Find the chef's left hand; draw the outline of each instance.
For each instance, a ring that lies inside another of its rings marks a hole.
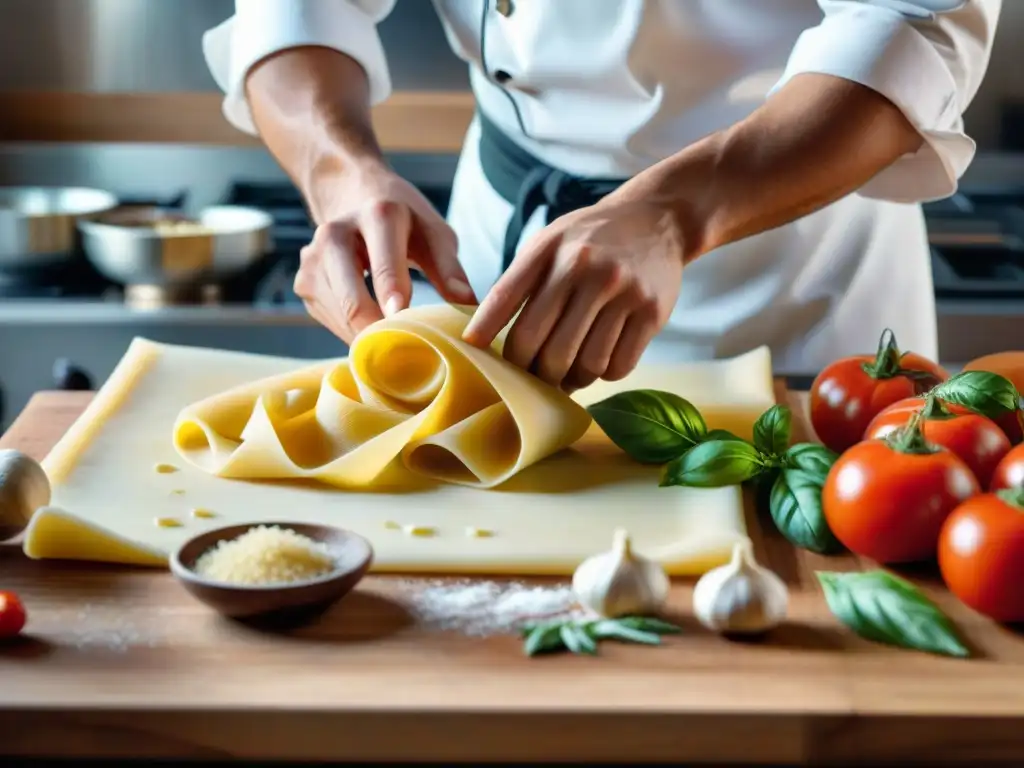
[[[684,239],[679,222],[669,207],[641,200],[613,199],[614,194],[595,205],[558,218],[528,241],[479,306],[463,337],[476,346],[487,347],[522,307],[504,342],[504,358],[568,392],[585,387],[598,379],[618,380],[633,370],[647,345],[668,319],[679,295],[684,259]]]

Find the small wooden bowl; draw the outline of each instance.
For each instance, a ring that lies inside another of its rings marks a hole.
[[[365,538],[350,531],[323,525],[279,522],[255,522],[210,530],[188,540],[173,553],[169,560],[171,572],[190,594],[200,601],[227,617],[252,623],[275,625],[293,625],[312,620],[352,590],[367,573],[373,561],[373,548]],[[286,528],[326,545],[338,564],[336,569],[325,575],[311,580],[284,584],[260,585],[240,585],[209,580],[201,576],[193,569],[202,555],[221,541],[235,539],[251,529],[261,525]]]

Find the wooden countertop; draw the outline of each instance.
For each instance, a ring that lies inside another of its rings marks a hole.
[[[218,92],[120,92],[0,91],[0,142],[137,143],[164,143],[259,147],[261,142],[230,125],[222,113],[222,94]],[[475,107],[473,96],[469,91],[405,91],[395,93],[372,111],[373,123],[382,148],[389,152],[456,153],[460,150]]]
[[[283,759],[484,761],[489,760],[643,761],[822,764],[904,761],[932,765],[1011,761],[1024,764],[1024,639],[974,615],[934,585],[928,590],[961,626],[979,657],[965,662],[872,645],[849,634],[828,614],[812,571],[858,568],[855,558],[823,558],[793,551],[778,535],[751,519],[758,556],[789,581],[792,591],[791,621],[762,643],[734,644],[701,630],[688,616],[692,585],[677,582],[670,601],[686,631],[659,649],[605,644],[597,658],[564,655],[527,659],[516,636],[478,638],[418,626],[397,599],[405,579],[370,577],[318,625],[285,637],[262,634],[225,622],[188,597],[167,574],[27,561],[16,547],[0,547],[0,588],[17,590],[30,610],[29,640],[0,648],[0,755]],[[41,458],[88,403],[89,393],[40,393],[0,442]]]

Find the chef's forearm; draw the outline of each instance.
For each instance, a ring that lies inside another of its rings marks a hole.
[[[632,180],[620,190],[626,196],[667,200],[678,213],[687,237],[687,260],[734,241],[785,224],[852,193],[900,157],[918,150],[923,140],[897,107],[879,94],[859,84],[826,75],[808,74],[794,78],[747,118],[729,128],[705,138]]]
[[[246,94],[259,134],[271,153],[303,193],[316,220],[321,221],[320,208],[329,200],[329,188],[342,173],[358,171],[361,167],[383,165],[383,156],[372,127],[370,114],[369,85],[365,72],[358,62],[341,52],[321,47],[290,48],[269,57],[252,68],[246,80]]]

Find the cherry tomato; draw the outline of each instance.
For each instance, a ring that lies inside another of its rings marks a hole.
[[[939,567],[946,585],[967,606],[994,620],[1007,623],[1024,621],[1024,505],[1024,492],[1003,492],[999,494],[981,494],[962,503],[947,518],[941,530],[938,553]]]
[[[993,421],[962,406],[941,403],[933,398],[908,398],[885,408],[870,422],[863,439],[883,438],[897,429],[906,425],[912,416],[919,411],[923,412],[922,427],[925,440],[948,449],[961,458],[973,472],[982,488],[988,488],[995,468],[1011,448],[1010,441],[1000,427]]]
[[[13,637],[19,635],[26,623],[26,612],[19,598],[12,592],[0,591],[0,640]]]
[[[1005,489],[1019,489],[1024,490],[1024,443],[1011,449],[1000,462],[993,473],[989,488],[993,492]]]
[[[947,515],[964,500],[980,492],[978,481],[964,461],[947,449],[926,443],[916,419],[887,438],[861,442],[840,456],[830,470],[822,491],[822,507],[827,523],[838,540],[854,553],[871,558],[882,564],[920,561],[934,558],[941,527]]]
[[[823,369],[813,383],[810,394],[810,415],[815,432],[820,441],[835,452],[841,452],[861,441],[870,421],[883,409],[900,400],[922,394],[949,377],[948,373],[938,365],[915,353],[900,353],[893,335],[889,330],[883,333],[876,356],[863,355],[840,359]]]

